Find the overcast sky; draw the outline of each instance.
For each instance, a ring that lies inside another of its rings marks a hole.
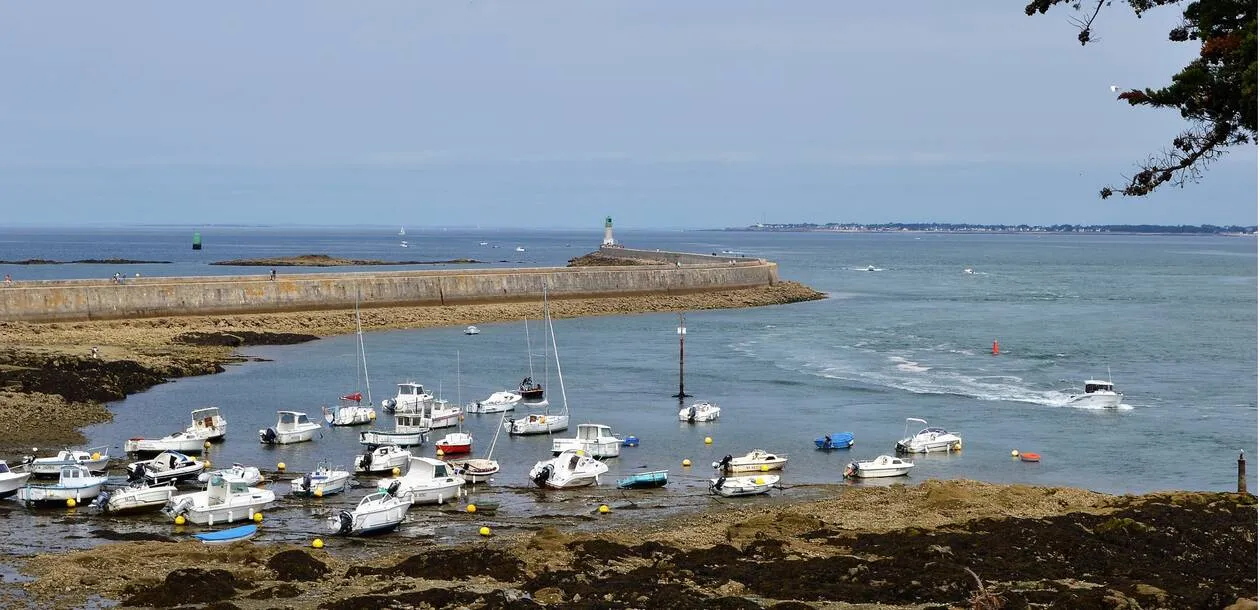
[[[1094,30],[1099,42],[1080,47],[1067,9],[1027,18],[1022,1],[917,2],[611,1],[401,0],[354,3],[310,0],[301,2],[0,2],[0,224],[118,223],[405,224],[409,226],[590,226],[611,213],[623,227],[708,227],[770,222],[1193,223],[1256,223],[1256,149],[1240,147],[1210,169],[1202,183],[1141,199],[1097,199],[1098,187],[1121,182],[1147,154],[1161,150],[1182,126],[1175,112],[1133,109],[1115,99],[1108,86],[1161,86],[1198,49],[1165,41],[1180,11],[1159,8],[1138,21],[1124,3],[1105,9]]]

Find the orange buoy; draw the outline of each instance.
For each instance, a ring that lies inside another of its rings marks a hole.
[[[999,344],[997,340],[995,339],[992,346],[992,353],[993,355],[997,355],[1000,353]]]
[[[1040,455],[1037,453],[1026,452],[1020,454],[1020,460],[1026,462],[1040,462]]]

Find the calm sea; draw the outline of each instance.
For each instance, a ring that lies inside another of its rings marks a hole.
[[[693,312],[687,315],[687,392],[722,405],[719,422],[690,426],[677,422],[677,315],[657,314],[558,320],[555,332],[572,421],[603,423],[642,442],[611,461],[605,489],[621,474],[644,468],[670,468],[671,485],[654,497],[678,496],[677,505],[702,504],[710,461],[760,448],[789,455],[784,484],[839,482],[845,462],[891,452],[911,416],[962,434],[966,446],[960,454],[921,456],[909,482],[943,477],[1078,487],[1116,493],[1172,489],[1233,490],[1239,450],[1253,459],[1249,487],[1256,490],[1257,406],[1257,251],[1252,238],[1093,235],[857,234],[619,231],[617,237],[632,246],[702,252],[734,250],[780,262],[780,275],[829,293],[827,300],[767,308]],[[202,229],[205,250],[193,252],[189,228],[0,231],[0,259],[118,257],[174,261],[167,266],[0,266],[19,279],[111,276],[115,271],[148,275],[242,273],[242,269],[206,266],[210,260],[307,253],[394,260],[474,258],[501,266],[556,265],[593,249],[603,234],[598,226],[589,231],[412,230],[400,238],[397,227],[344,230]],[[244,353],[266,360],[233,366],[221,375],[176,380],[112,405],[116,420],[87,430],[91,443],[118,446],[128,437],[162,435],[184,427],[191,408],[220,405],[230,422],[229,439],[211,455],[218,465],[240,462],[268,467],[282,461],[298,473],[325,459],[348,466],[359,449],[356,429],[327,429],[315,442],[269,449],[259,444],[256,431],[274,423],[278,408],[310,413],[356,387],[357,345],[352,335],[295,346],[247,348]],[[449,400],[470,401],[513,386],[528,372],[525,324],[481,322],[481,335],[468,337],[455,328],[366,333],[365,342],[374,400],[392,396],[396,382],[417,380]],[[549,453],[549,438],[500,436],[493,456],[504,465],[491,493],[517,498],[512,516],[583,515],[596,503],[622,497],[611,490],[546,495],[529,491],[525,472]],[[1066,400],[1089,378],[1109,378],[1126,395],[1119,411],[1069,407]],[[297,529],[316,528],[313,520],[362,496],[358,489],[347,497],[274,510]],[[470,415],[465,423],[481,455],[494,435],[496,416]],[[853,432],[858,443],[849,451],[817,452],[811,440],[836,430]],[[536,377],[545,375],[541,305],[530,327]],[[552,405],[562,405],[554,359],[548,362]],[[1041,453],[1037,465],[1011,460],[1011,449]],[[989,353],[996,338],[1003,353]]]

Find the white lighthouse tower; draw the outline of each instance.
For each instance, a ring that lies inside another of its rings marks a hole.
[[[613,237],[613,225],[611,216],[607,216],[605,222],[605,228],[602,246],[611,247],[615,247],[617,244]]]

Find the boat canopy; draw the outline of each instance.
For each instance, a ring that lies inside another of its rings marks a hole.
[[[206,417],[216,417],[220,416],[220,411],[218,407],[205,407],[207,408],[198,409],[191,411],[192,420],[196,421]]]
[[[602,437],[612,436],[612,432],[609,426],[597,424],[580,424],[578,427],[578,433],[577,438],[584,441],[595,441]]]
[[[926,428],[919,432],[919,435],[928,434],[948,434],[948,431],[946,429],[937,427],[930,427]]]
[[[1087,380],[1085,383],[1085,391],[1087,394],[1102,391],[1114,391],[1114,387],[1112,383],[1107,381],[1093,380]]]
[[[399,389],[399,395],[405,396],[416,395],[420,395],[425,393],[422,385],[414,382],[406,382],[397,384]]]

